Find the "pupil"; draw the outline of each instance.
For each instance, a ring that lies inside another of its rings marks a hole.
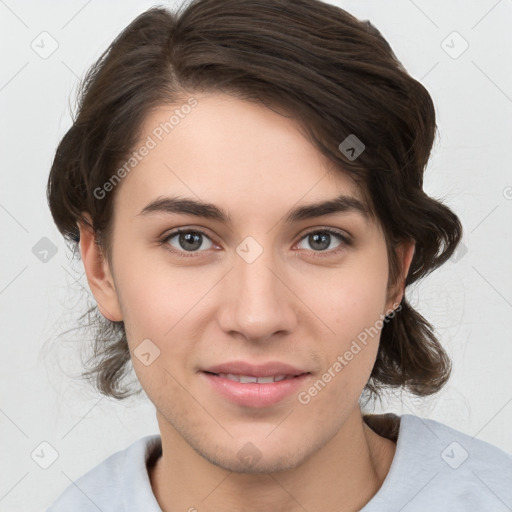
[[[201,246],[201,242],[200,239],[201,235],[196,233],[195,234],[189,233],[185,233],[187,234],[180,234],[180,245],[185,249],[190,249],[192,250],[197,249]],[[194,247],[190,247],[190,245],[187,248],[187,244],[191,244],[194,245],[195,242],[196,246]]]
[[[325,245],[322,247],[316,247],[316,249],[320,250],[324,250],[329,247],[330,235],[326,233],[318,234],[319,233],[311,235],[310,234],[310,239],[314,242],[310,245],[314,248],[316,243],[320,243],[320,245]]]

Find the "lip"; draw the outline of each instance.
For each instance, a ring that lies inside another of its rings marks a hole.
[[[301,369],[288,364],[275,361],[268,362],[263,364],[253,364],[242,361],[234,361],[217,365],[202,369],[202,371],[213,373],[222,373],[240,375],[248,375],[258,377],[266,377],[276,375],[291,375],[296,376],[305,373],[309,373],[307,370]]]
[[[311,373],[285,363],[271,362],[264,364],[256,365],[240,361],[236,361],[213,366],[200,371],[200,375],[205,379],[214,391],[222,397],[237,405],[255,408],[269,407],[278,403],[293,394],[297,394],[304,383],[311,375]],[[215,374],[219,373],[251,376],[258,377],[267,377],[277,375],[286,375],[294,377],[271,383],[240,383]]]

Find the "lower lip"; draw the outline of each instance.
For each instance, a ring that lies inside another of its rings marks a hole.
[[[235,381],[206,372],[200,372],[208,381],[215,391],[232,402],[238,405],[250,407],[267,407],[276,404],[292,394],[296,394],[309,376],[309,374],[303,374],[290,379],[285,379],[277,382],[261,384],[257,383],[242,383]]]

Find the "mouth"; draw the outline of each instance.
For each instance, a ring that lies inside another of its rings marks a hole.
[[[293,375],[286,375],[286,374],[261,377],[250,375],[240,375],[228,373],[219,373],[205,372],[211,375],[227,379],[232,381],[237,382],[244,384],[256,383],[259,384],[268,384],[285,380],[292,379],[299,377],[305,374]]]
[[[228,401],[233,404],[246,407],[256,408],[269,407],[283,401],[294,394],[298,394],[299,390],[311,376],[311,372],[302,370],[284,363],[269,363],[262,365],[257,365],[241,362],[232,362],[208,368],[200,371],[200,375],[205,379],[216,396]]]

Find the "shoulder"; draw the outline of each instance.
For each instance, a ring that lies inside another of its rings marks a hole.
[[[443,462],[453,470],[463,469],[460,473],[466,473],[474,470],[480,472],[502,470],[508,477],[512,479],[512,455],[494,445],[434,420],[408,414],[401,416],[404,423],[404,434],[408,436],[410,442],[418,444],[418,453],[425,456],[434,449],[434,457],[429,457],[429,461]]]
[[[104,512],[122,510],[127,511],[144,509],[150,512],[160,512],[155,498],[152,492],[146,465],[148,459],[153,458],[161,447],[161,439],[159,435],[151,435],[139,439],[125,449],[115,453],[93,468],[68,486],[58,499],[51,505],[47,512],[86,512],[99,509]]]
[[[512,509],[512,455],[489,443],[471,436],[437,421],[408,414],[401,415],[395,456],[388,474],[380,490],[363,511],[368,512],[378,509],[373,506],[385,507],[392,503],[402,506],[409,511],[432,509],[469,510],[478,511],[482,510],[505,511]]]

